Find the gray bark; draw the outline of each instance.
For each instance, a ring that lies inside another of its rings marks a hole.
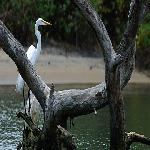
[[[93,8],[88,1],[84,0],[73,0],[77,5],[85,17],[91,25],[95,31],[100,44],[103,49],[105,64],[105,79],[106,83],[102,83],[94,87],[88,89],[80,90],[73,89],[55,92],[53,86],[50,88],[46,85],[42,79],[38,76],[34,67],[28,59],[22,46],[14,37],[4,24],[0,20],[0,45],[3,49],[10,57],[16,64],[19,72],[37,99],[41,106],[45,115],[44,119],[45,118],[42,131],[36,128],[36,125],[32,124],[32,121],[27,119],[21,115],[21,116],[29,125],[32,132],[36,130],[40,132],[40,136],[33,135],[36,137],[36,142],[33,137],[29,142],[33,144],[34,149],[53,149],[57,150],[61,149],[61,143],[65,144],[68,143],[74,145],[73,141],[69,140],[67,143],[67,139],[68,133],[62,141],[59,137],[58,129],[58,125],[65,127],[66,121],[68,117],[75,117],[88,114],[94,112],[95,108],[97,110],[106,106],[109,105],[110,109],[111,120],[110,127],[111,131],[110,132],[111,135],[110,140],[111,149],[120,150],[125,148],[125,140],[124,117],[123,100],[121,94],[121,92],[128,82],[131,76],[132,72],[134,68],[135,48],[135,38],[138,27],[139,21],[145,16],[149,9],[149,4],[147,1],[133,0],[131,1],[130,10],[129,16],[126,29],[124,33],[121,41],[117,49],[114,51],[112,44],[106,29],[100,17]],[[63,138],[65,135],[63,133]]]
[[[124,115],[124,109],[123,100],[121,94],[121,89],[126,86],[129,80],[131,75],[134,68],[135,50],[135,38],[137,31],[139,23],[140,18],[144,17],[146,11],[143,11],[143,9],[147,10],[144,6],[148,6],[146,1],[134,0],[132,0],[130,4],[130,8],[128,18],[127,26],[122,38],[122,39],[116,51],[114,53],[114,51],[105,27],[101,19],[96,12],[91,6],[88,1],[84,0],[74,0],[85,17],[94,29],[97,35],[100,44],[103,49],[105,64],[105,76],[107,95],[107,99],[109,100],[110,114],[110,149],[113,150],[125,150],[125,129],[124,124],[125,126],[124,120],[125,116]]]

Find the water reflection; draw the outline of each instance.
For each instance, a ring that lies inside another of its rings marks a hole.
[[[78,117],[73,120],[75,125],[69,129],[73,134],[75,138],[77,144],[78,150],[99,150],[97,149],[108,150],[109,148],[109,111],[107,106],[106,108],[99,110],[97,115],[92,114],[85,116]],[[23,121],[16,118],[16,114],[18,111],[23,109],[23,98],[16,95],[14,90],[14,86],[0,86],[0,125],[0,149],[6,150],[10,150],[15,149],[22,137],[22,133]],[[135,84],[127,87],[124,93],[125,97],[126,123],[126,127],[127,131],[133,131],[150,136],[150,130],[149,126],[150,122],[150,112],[149,114],[150,98],[150,93],[147,92],[150,90],[150,85],[146,84],[147,85],[141,85]],[[87,85],[73,85],[56,85],[56,90],[60,89],[79,88],[91,87],[91,84]],[[150,148],[147,146],[135,143],[132,147],[132,149],[142,150],[149,150]]]
[[[16,149],[16,147],[18,143],[21,138],[22,121],[16,118],[16,115],[17,111],[22,109],[22,105],[21,101],[18,101],[18,97],[15,94],[12,87],[4,87],[6,86],[2,87],[4,88],[0,87],[0,111],[1,109],[0,116],[0,149],[3,150],[9,150]]]

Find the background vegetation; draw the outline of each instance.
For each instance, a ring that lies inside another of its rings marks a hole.
[[[140,69],[149,70],[150,72],[150,13],[146,18],[144,23],[140,26],[138,35],[137,40],[137,63]]]
[[[11,30],[15,36],[22,44],[27,46],[33,42],[34,42],[34,25],[36,20],[40,17],[48,21],[52,22],[53,26],[52,28],[46,27],[48,28],[42,28],[42,34],[48,39],[46,40],[52,39],[58,42],[63,42],[71,44],[76,46],[82,49],[86,49],[87,51],[92,49],[96,49],[97,45],[97,41],[95,35],[93,31],[71,0],[37,0],[0,0],[0,18]],[[114,45],[116,45],[119,41],[124,29],[129,7],[129,0],[115,0],[111,1],[107,0],[91,0],[92,4],[101,15],[104,22],[106,26],[110,36],[112,39]],[[150,69],[150,58],[149,60],[150,52],[149,48],[150,46],[150,16],[147,16],[147,18],[143,25],[141,25],[137,39],[137,44],[138,48],[137,57],[139,68]]]

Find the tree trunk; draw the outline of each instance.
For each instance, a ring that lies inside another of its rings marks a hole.
[[[62,127],[66,127],[66,121],[68,117],[75,117],[92,113],[95,109],[99,109],[104,107],[109,104],[110,110],[110,150],[125,150],[125,145],[128,149],[133,142],[140,142],[146,144],[150,144],[150,139],[136,134],[126,134],[126,139],[125,141],[124,112],[123,99],[121,93],[121,89],[126,86],[131,76],[133,69],[135,49],[135,39],[139,23],[139,19],[144,18],[150,9],[150,5],[149,1],[136,0],[132,0],[130,5],[130,9],[128,17],[127,26],[117,50],[115,51],[113,47],[110,39],[104,24],[103,23],[101,18],[91,5],[88,0],[73,0],[77,5],[85,17],[91,25],[95,31],[97,35],[98,40],[103,50],[105,65],[106,80],[106,84],[102,83],[94,87],[88,89],[80,90],[74,90],[76,89],[54,92],[53,88],[50,89],[45,83],[38,75],[34,67],[28,59],[22,46],[14,37],[4,24],[0,20],[0,45],[3,49],[11,58],[15,63],[17,67],[19,72],[30,89],[35,96],[41,107],[43,109],[44,119],[43,130],[39,129],[29,116],[20,112],[17,116],[23,118],[28,125],[28,128],[24,129],[22,146],[23,150],[62,150],[64,145],[68,150],[73,150],[76,148],[72,138],[72,135],[65,129]]]
[[[110,110],[110,149],[113,150],[125,150],[125,122],[124,107],[123,98],[121,94],[120,76],[120,70],[118,66],[117,69],[113,72],[109,73],[109,79],[107,84],[108,98],[110,102],[109,104]]]

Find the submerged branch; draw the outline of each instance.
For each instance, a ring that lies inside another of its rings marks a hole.
[[[69,132],[59,125],[57,126],[60,140],[64,145],[67,149],[68,150],[75,150],[76,148],[76,146],[72,136]]]
[[[17,112],[17,117],[20,118],[22,118],[28,125],[32,132],[34,136],[39,136],[41,134],[41,130],[38,128],[37,127],[33,122],[31,118],[31,117],[28,116],[28,115],[21,112],[19,112],[18,114]]]
[[[126,133],[126,150],[129,150],[132,143],[134,142],[138,142],[143,144],[150,145],[150,138],[143,135],[138,134],[134,132],[129,132],[131,133]]]
[[[17,150],[21,150],[22,146],[22,142],[19,142],[18,146],[17,144]]]

